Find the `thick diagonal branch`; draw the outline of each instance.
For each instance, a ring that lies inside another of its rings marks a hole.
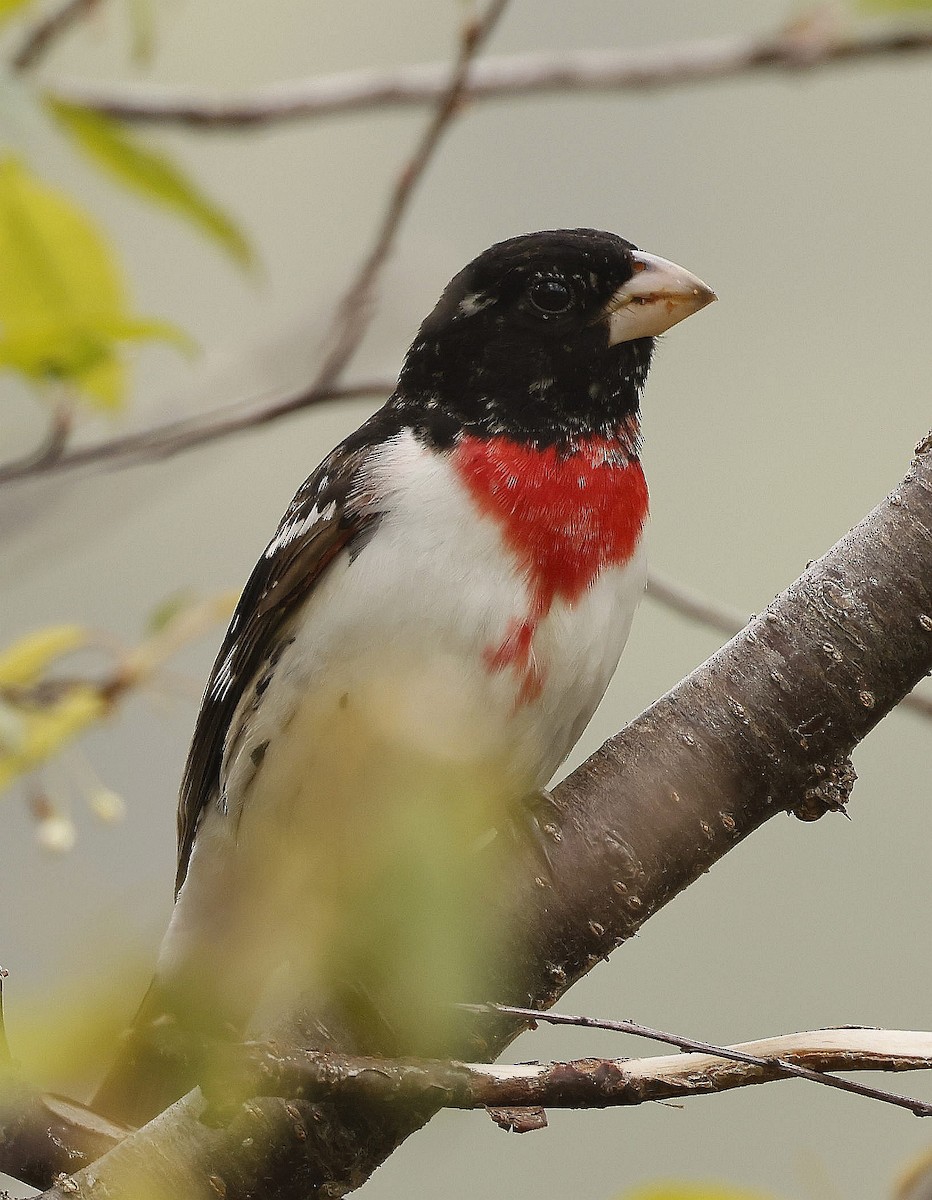
[[[932,438],[923,443],[907,475],[895,491],[736,637],[588,760],[556,791],[557,817],[549,825],[551,869],[544,875],[536,852],[502,876],[499,903],[512,924],[512,969],[508,977],[488,982],[490,998],[546,1008],[573,982],[634,933],[644,921],[770,816],[805,805],[812,812],[838,803],[847,784],[846,760],[852,749],[932,666]],[[403,1138],[428,1119],[436,1105],[426,1102],[402,1110],[378,1104],[339,1105],[265,1100],[252,1102],[226,1129],[210,1129],[197,1122],[202,1102],[195,1093],[174,1107],[48,1197],[116,1197],[156,1180],[165,1196],[192,1197],[224,1191],[229,1200],[261,1194],[283,1198],[331,1195],[358,1186]],[[514,1018],[473,1016],[450,1051],[460,1059],[492,1059],[525,1024]]]

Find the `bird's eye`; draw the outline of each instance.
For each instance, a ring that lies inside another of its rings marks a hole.
[[[549,276],[543,276],[536,279],[529,287],[528,294],[531,304],[540,312],[549,316],[561,315],[569,310],[573,303],[574,295],[570,286],[560,278]]]

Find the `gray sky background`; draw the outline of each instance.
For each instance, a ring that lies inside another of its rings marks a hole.
[[[382,308],[353,372],[394,375],[414,330],[451,274],[494,240],[539,227],[601,225],[694,270],[716,288],[721,302],[664,340],[646,393],[644,458],[653,500],[652,559],[657,568],[752,613],[760,608],[896,484],[928,423],[932,58],[912,58],[810,73],[770,75],[637,96],[558,96],[475,107],[455,126],[417,197],[382,287]],[[565,999],[563,1010],[621,1016],[718,1042],[841,1023],[929,1027],[929,724],[894,713],[859,751],[851,822],[771,820]],[[350,116],[244,134],[152,133],[249,231],[264,266],[259,281],[246,280],[190,229],[113,187],[10,103],[9,129],[35,169],[89,207],[119,244],[138,311],[165,316],[193,333],[203,352],[192,364],[161,348],[141,350],[128,428],[306,381],[331,307],[363,252],[386,192],[425,118],[413,112]],[[372,1200],[409,1196],[607,1199],[642,1181],[673,1177],[753,1186],[781,1200],[858,1200],[889,1195],[895,1173],[930,1145],[930,1129],[905,1113],[802,1083],[791,1082],[670,1107],[552,1116],[548,1132],[509,1138],[479,1114],[445,1114],[405,1145],[366,1187]],[[132,640],[159,599],[186,587],[209,592],[241,585],[295,488],[329,448],[370,410],[355,402],[318,409],[288,423],[159,464],[101,476],[63,478],[0,492],[0,644],[37,625],[74,619]],[[75,804],[79,844],[62,859],[41,854],[18,794],[5,796],[0,840],[0,962],[12,972],[7,991],[10,1036],[42,1003],[64,1009],[86,978],[106,978],[132,947],[143,964],[125,999],[130,1015],[169,910],[174,862],[174,798],[197,702],[140,696],[83,744],[97,772],[128,801],[124,823],[106,828]],[[113,4],[58,48],[42,70],[46,80],[134,80],[234,88],[346,69],[446,58],[464,7],[452,1],[167,0],[158,6],[158,56],[146,73],[128,63],[122,5]],[[491,52],[641,44],[774,28],[798,14],[785,1],[513,0]],[[576,762],[718,646],[716,636],[644,603],[616,681],[572,759]],[[643,1052],[647,1048],[594,1033],[543,1030],[512,1047],[516,1059]],[[2,379],[1,453],[23,452],[42,428],[41,409],[14,381]],[[221,631],[180,662],[198,693]],[[901,1075],[895,1086],[932,1099],[930,1081]],[[104,421],[88,421],[85,437],[107,435]]]

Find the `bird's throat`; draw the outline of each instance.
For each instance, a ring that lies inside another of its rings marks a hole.
[[[630,421],[613,438],[597,437],[578,441],[566,447],[538,447],[503,437],[462,437],[451,454],[455,469],[481,514],[496,520],[501,526],[504,540],[529,578],[534,596],[532,619],[540,621],[557,599],[573,605],[606,567],[626,564],[636,549],[648,511],[648,491],[636,450],[637,430]]]

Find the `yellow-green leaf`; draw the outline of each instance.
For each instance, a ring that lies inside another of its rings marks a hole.
[[[192,180],[165,154],[152,148],[134,135],[120,122],[83,107],[48,98],[47,107],[59,124],[93,160],[126,186],[184,217],[215,241],[243,266],[251,265],[252,253],[246,238],[229,216],[213,201],[202,193]]]
[[[184,589],[170,595],[157,604],[149,614],[146,621],[146,632],[150,635],[155,635],[163,633],[183,612],[191,608],[195,601],[193,592],[189,589]]]
[[[0,25],[8,19],[30,6],[34,0],[0,0]]]
[[[0,792],[18,776],[35,768],[92,724],[106,715],[109,709],[108,703],[97,689],[89,686],[76,684],[54,703],[46,706],[20,709],[23,725],[19,744],[0,750]]]
[[[20,638],[0,652],[0,687],[24,687],[35,683],[44,670],[56,659],[86,645],[88,638],[88,631],[77,625],[61,625],[44,628]]]
[[[67,380],[99,407],[116,408],[125,394],[124,370],[116,349],[119,342],[147,337],[183,341],[185,336],[167,323],[142,319],[130,312],[120,271],[106,240],[88,216],[67,197],[37,181],[16,159],[0,159],[0,367],[12,368],[37,381]]]

